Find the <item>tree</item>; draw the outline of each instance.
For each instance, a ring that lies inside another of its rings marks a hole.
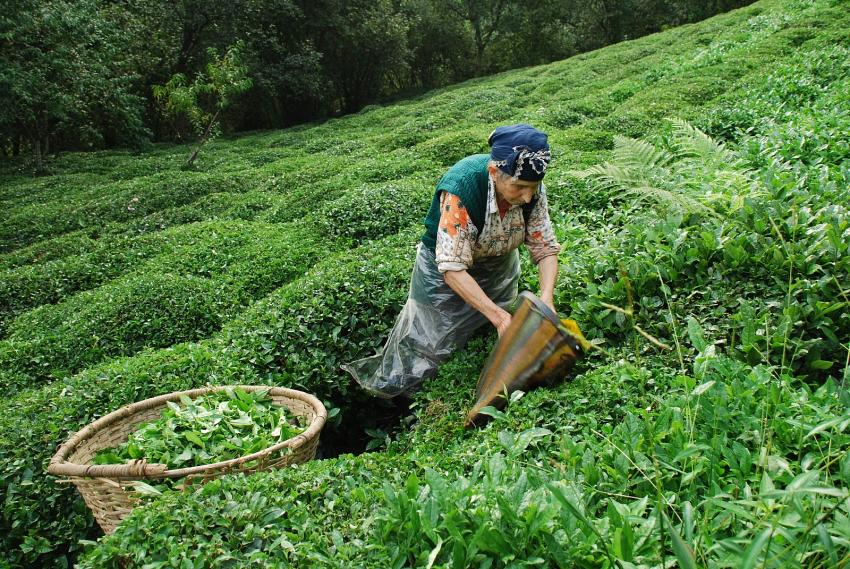
[[[188,85],[186,75],[177,73],[164,86],[154,86],[154,95],[169,117],[184,115],[188,117],[199,137],[198,144],[185,163],[185,168],[191,168],[201,149],[210,139],[218,133],[220,114],[231,105],[235,98],[251,87],[251,81],[247,76],[247,67],[242,64],[241,57],[244,46],[241,42],[228,49],[223,57],[219,57],[215,48],[208,48],[209,62],[204,71],[198,73],[192,83]]]
[[[468,22],[471,28],[475,49],[476,75],[484,72],[484,54],[504,20],[503,16],[508,8],[513,4],[513,0],[445,0],[446,8],[462,20]]]
[[[50,150],[52,141],[62,140],[64,147],[89,147],[102,144],[104,128],[110,128],[118,133],[118,143],[141,144],[150,134],[142,123],[143,99],[136,94],[136,78],[122,50],[126,38],[122,30],[99,9],[96,0],[65,1],[61,0],[23,0],[6,5],[0,24],[0,123],[6,144],[20,142],[34,153],[36,173],[44,170],[43,158]]]
[[[408,66],[410,71],[409,86],[421,88],[430,88],[469,78],[469,62],[473,56],[474,50],[472,39],[467,32],[462,19],[447,17],[439,3],[432,0],[402,0],[398,9],[407,22],[407,41],[409,49]]]
[[[577,10],[574,1],[551,2],[546,0],[526,0],[521,4],[514,3],[505,8],[504,25],[494,41],[498,42],[498,49],[491,50],[487,60],[487,69],[500,70],[545,63],[569,57],[577,52],[577,41],[575,19]]]
[[[404,78],[407,74],[407,29],[405,19],[394,10],[390,0],[325,0],[305,3],[302,8],[311,27],[310,36],[314,38],[316,50],[322,54],[322,65],[332,83],[338,100],[333,111],[354,112],[383,94],[397,91],[404,82]]]
[[[302,9],[295,0],[247,0],[244,9],[233,23],[234,33],[246,41],[245,62],[249,67],[254,87],[243,97],[241,124],[248,128],[262,128],[270,126],[285,126],[314,119],[324,113],[334,87],[323,65],[323,56],[315,46],[315,40],[310,34],[310,25]]]

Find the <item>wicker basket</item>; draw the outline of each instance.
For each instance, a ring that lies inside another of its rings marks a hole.
[[[226,389],[225,385],[177,392],[152,398],[125,406],[95,421],[72,436],[61,446],[51,460],[47,471],[53,475],[63,477],[77,487],[101,528],[108,534],[130,513],[138,501],[138,495],[131,489],[125,489],[129,481],[185,478],[202,482],[232,472],[252,472],[278,468],[311,460],[315,456],[321,430],[327,419],[326,409],[318,399],[306,393],[292,389],[261,386],[237,386],[246,391],[268,390],[268,394],[275,404],[287,407],[292,413],[304,419],[308,426],[301,434],[253,454],[212,464],[169,470],[166,465],[148,463],[142,460],[120,465],[93,465],[89,463],[99,450],[117,446],[125,441],[140,423],[157,419],[168,401],[177,401],[184,395],[193,398]]]

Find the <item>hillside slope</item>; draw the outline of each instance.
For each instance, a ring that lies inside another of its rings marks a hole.
[[[141,510],[88,554],[81,566],[217,567],[246,565],[376,567],[662,566],[839,566],[850,561],[848,342],[850,115],[850,16],[840,1],[765,0],[742,10],[552,64],[481,79],[326,123],[217,141],[204,151],[198,173],[178,170],[187,147],[163,146],[141,157],[117,152],[64,155],[50,165],[53,174],[33,181],[8,167],[0,179],[0,300],[0,458],[3,546],[11,566],[61,566],[79,555],[81,539],[99,535],[76,492],[43,474],[49,457],[68,434],[125,402],[210,382],[302,386],[341,410],[335,437],[361,429],[386,410],[352,387],[338,365],[378,348],[404,300],[420,224],[438,175],[460,157],[486,149],[486,136],[498,123],[529,122],[549,133],[555,161],[546,181],[556,232],[564,246],[556,304],[608,351],[594,353],[559,388],[528,393],[482,431],[464,432],[459,426],[493,336],[478,338],[416,396],[416,423],[380,440],[381,452],[344,456],[277,473],[228,478],[196,494],[166,496]],[[534,289],[534,272],[524,258],[524,284]]]

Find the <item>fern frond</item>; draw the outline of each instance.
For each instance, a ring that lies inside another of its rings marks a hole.
[[[673,156],[667,151],[659,148],[647,141],[618,135],[615,135],[614,140],[613,161],[625,165],[646,170],[650,170],[664,167],[672,160]]]
[[[578,178],[590,178],[591,184],[595,187],[600,188],[623,187],[628,187],[634,185],[639,178],[630,168],[607,162],[579,171],[570,172]]]
[[[717,212],[709,206],[705,204],[698,199],[687,194],[672,191],[656,186],[646,185],[642,185],[637,187],[627,189],[624,193],[625,197],[630,197],[636,201],[651,202],[687,213],[699,213],[716,216]]]
[[[734,152],[730,151],[722,141],[717,141],[703,131],[684,120],[676,118],[667,119],[671,124],[674,137],[674,146],[679,157],[689,157],[701,159],[714,167],[735,168],[740,165],[740,161]]]

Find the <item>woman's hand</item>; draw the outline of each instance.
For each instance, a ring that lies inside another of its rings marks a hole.
[[[502,336],[509,326],[511,322],[511,314],[504,310],[500,309],[499,308],[499,312],[491,322],[495,326],[500,338]]]
[[[553,297],[553,293],[541,292],[540,297],[541,301],[542,301],[557,315],[557,311],[555,307]]]
[[[445,271],[444,276],[445,282],[466,302],[485,316],[494,326],[501,336],[508,327],[511,321],[510,313],[501,308],[488,297],[466,270],[459,271]]]

